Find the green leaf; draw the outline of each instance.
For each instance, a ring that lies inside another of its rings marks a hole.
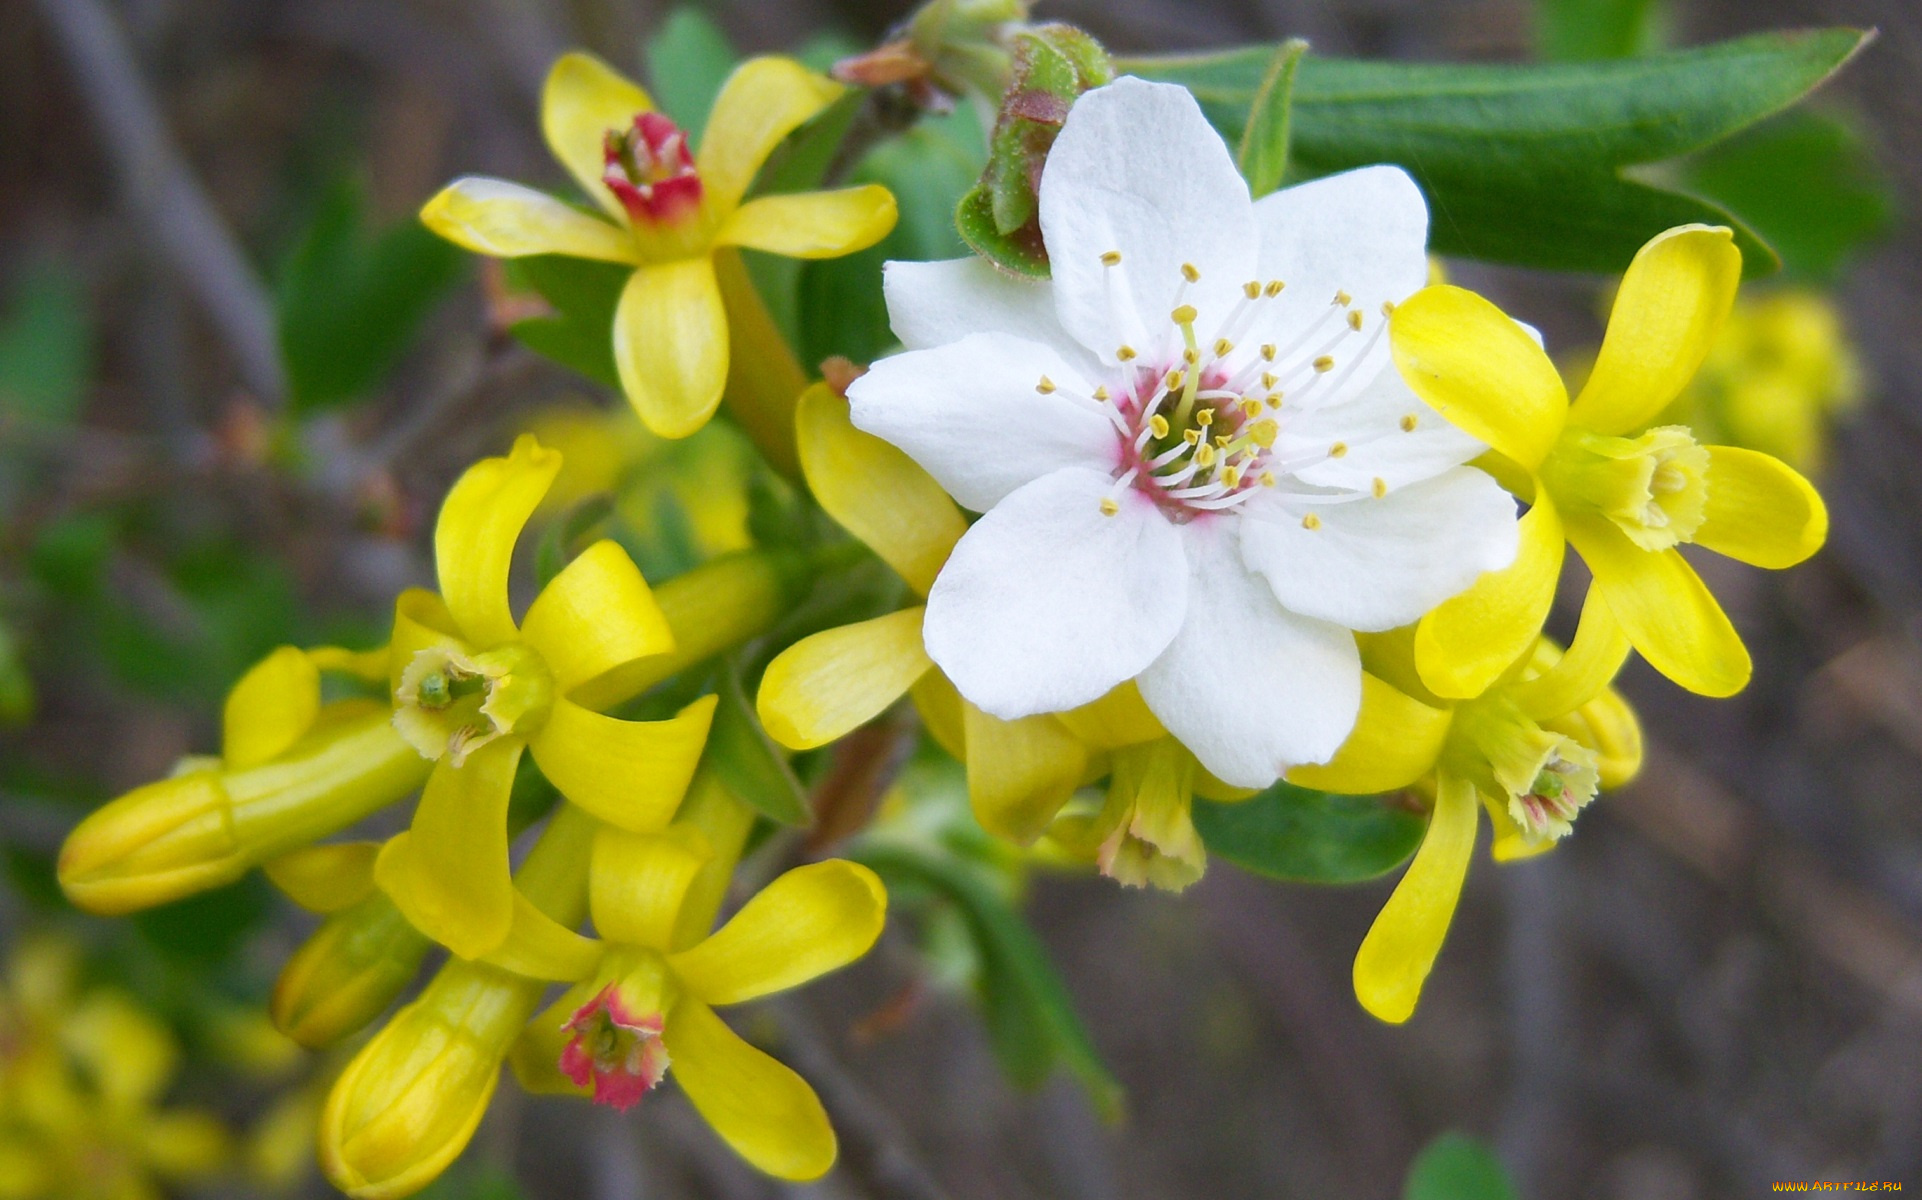
[[[610,387],[619,388],[618,371],[613,358],[612,331],[616,306],[633,268],[557,255],[541,255],[508,260],[509,281],[536,291],[553,307],[553,315],[523,319],[510,326],[510,333],[530,349]]]
[[[976,875],[953,858],[892,840],[869,838],[851,855],[880,873],[891,889],[900,884],[925,888],[951,901],[961,911],[976,941],[982,967],[980,998],[991,1041],[1004,1069],[1021,1086],[1032,1088],[1042,1084],[1058,1062],[1082,1084],[1104,1120],[1119,1120],[1125,1102],[1122,1090],[1099,1056],[1043,946],[1021,917]]]
[[[1856,127],[1837,113],[1798,109],[1779,115],[1699,154],[1687,163],[1682,176],[1692,189],[1740,213],[1779,253],[1789,274],[1817,282],[1831,282],[1857,251],[1889,230],[1895,207],[1891,186]]]
[[[354,400],[373,388],[412,341],[423,320],[466,270],[464,253],[411,219],[371,238],[364,230],[360,191],[351,179],[343,178],[324,195],[312,221],[282,269],[276,290],[279,339],[295,412],[309,411]]]
[[[1775,268],[1776,255],[1735,217],[1711,202],[1626,175],[1627,169],[1697,151],[1786,108],[1829,77],[1872,36],[1850,28],[1755,35],[1694,49],[1595,63],[1512,66],[1409,64],[1306,57],[1296,75],[1291,118],[1291,170],[1308,177],[1383,162],[1402,165],[1420,182],[1432,208],[1431,248],[1442,253],[1551,269],[1618,273],[1647,240],[1672,225],[1697,221],[1734,226],[1751,275]],[[1121,70],[1188,85],[1226,140],[1238,142],[1275,49],[1259,45],[1212,55],[1122,60]]]
[[[1628,57],[1654,49],[1662,43],[1658,31],[1667,13],[1657,0],[1535,0],[1535,39],[1541,57],[1550,61],[1575,62]]]
[[[702,762],[718,773],[729,791],[771,819],[787,826],[805,827],[812,821],[804,790],[783,753],[766,734],[733,666],[725,664],[720,673],[718,703]]]
[[[1290,115],[1295,74],[1308,44],[1300,39],[1291,39],[1277,47],[1270,68],[1252,99],[1248,123],[1241,137],[1237,155],[1237,166],[1249,186],[1251,196],[1258,199],[1279,189],[1285,176],[1289,151]]]
[[[1403,1200],[1517,1200],[1518,1190],[1493,1152],[1476,1141],[1462,1134],[1450,1132],[1438,1136],[1420,1152],[1412,1164],[1403,1191]]]
[[[557,520],[551,521],[543,531],[536,545],[535,565],[537,585],[543,587],[606,530],[614,513],[614,497],[607,493],[597,493],[582,498]]]
[[[1252,872],[1278,880],[1320,883],[1350,883],[1376,878],[1410,859],[1426,831],[1426,819],[1376,797],[1337,795],[1298,787],[1283,781],[1245,802],[1219,803],[1196,799],[1192,817],[1209,853]]]
[[[696,7],[681,7],[673,11],[646,44],[642,55],[656,106],[674,120],[687,133],[690,144],[698,145],[714,101],[738,57],[720,26]]]
[[[36,690],[31,676],[19,655],[15,635],[4,620],[0,620],[0,726],[23,724],[32,719],[36,708]]]
[[[205,967],[225,961],[239,949],[245,937],[269,917],[275,906],[274,893],[260,874],[251,874],[232,884],[136,914],[131,919],[143,939],[174,961]]]
[[[26,269],[14,284],[9,310],[0,325],[0,418],[15,417],[49,425],[65,425],[75,420],[93,369],[93,346],[81,286],[72,272],[53,263]]]

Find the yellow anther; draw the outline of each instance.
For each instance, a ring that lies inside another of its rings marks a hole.
[[[1241,472],[1239,468],[1234,466],[1229,466],[1222,471],[1220,478],[1225,485],[1232,488],[1238,486],[1241,480]]]
[[[1391,317],[1396,308],[1395,301],[1389,300],[1382,303],[1380,311],[1384,317]]]
[[[1117,359],[1122,362],[1126,362],[1131,361],[1137,357],[1136,351],[1131,347],[1124,344],[1117,349],[1116,354]]]
[[[1352,296],[1344,290],[1338,290],[1334,297],[1333,303],[1338,306],[1343,307],[1349,306],[1352,302]]]
[[[1229,448],[1230,439],[1227,434],[1217,434],[1213,440],[1213,444],[1219,449],[1225,450]]]
[[[1261,381],[1263,388],[1270,391],[1274,390],[1278,382],[1278,377],[1275,373],[1269,372],[1264,372],[1261,377]]]
[[[1041,394],[1051,394],[1056,390],[1056,386],[1050,378],[1043,374],[1036,386],[1036,391]]]
[[[1252,300],[1256,299],[1261,295],[1262,287],[1260,281],[1249,281],[1243,286],[1244,295],[1247,299]]]
[[[1103,265],[1111,267],[1120,264],[1122,257],[1121,253],[1117,250],[1111,250],[1100,254],[1100,260]]]
[[[1219,338],[1214,344],[1212,348],[1213,352],[1216,357],[1224,357],[1230,353],[1234,348],[1233,343],[1225,338]]]
[[[1265,487],[1272,487],[1276,485],[1276,478],[1272,471],[1264,471],[1259,478],[1261,485]]]
[[[1311,512],[1303,517],[1301,524],[1303,528],[1311,531],[1319,529],[1321,525],[1320,518],[1315,514]]]
[[[1331,445],[1328,453],[1330,458],[1340,458],[1345,456],[1349,450],[1346,442],[1338,441]]]
[[[1104,516],[1112,517],[1118,514],[1119,510],[1119,506],[1116,500],[1110,497],[1104,497],[1100,502],[1100,510]]]
[[[1277,347],[1273,344],[1263,344],[1260,349],[1260,354],[1263,360],[1272,362],[1275,358],[1277,353]]]
[[[1283,400],[1283,393],[1279,392],[1272,392],[1265,397],[1265,404],[1272,409],[1278,409],[1282,406]]]
[[[1240,403],[1240,407],[1245,417],[1253,417],[1259,414],[1261,407],[1261,402],[1251,397],[1243,399]]]
[[[1169,431],[1169,426],[1165,417],[1159,414],[1155,414],[1150,419],[1150,428],[1155,438],[1165,438]]]
[[[1403,416],[1398,423],[1403,432],[1414,432],[1418,424],[1418,419],[1415,414],[1410,413]]]
[[[1332,370],[1336,364],[1333,356],[1323,355],[1316,358],[1312,364],[1315,371],[1319,373],[1326,373]]]
[[[1260,446],[1264,448],[1272,447],[1277,438],[1279,431],[1279,423],[1271,418],[1266,418],[1252,424],[1248,431],[1250,437]]]
[[[1377,498],[1383,498],[1387,493],[1388,487],[1384,479],[1377,477],[1372,480],[1372,487],[1373,495]]]
[[[1198,282],[1200,275],[1198,268],[1191,263],[1183,263],[1180,269],[1185,280],[1190,283]]]
[[[1198,446],[1195,455],[1196,462],[1203,468],[1211,467],[1217,460],[1216,448],[1211,444],[1204,442]]]
[[[1358,309],[1349,310],[1347,321],[1350,328],[1355,331],[1360,331],[1363,324],[1363,313]]]
[[[1195,414],[1194,420],[1197,425],[1205,428],[1213,424],[1215,413],[1212,409],[1204,408]]]
[[[1094,399],[1098,401],[1106,401],[1110,399],[1110,394],[1108,390],[1105,386],[1098,386],[1092,394]]]
[[[1198,313],[1194,306],[1185,304],[1173,309],[1170,315],[1172,321],[1178,325],[1190,325],[1197,319]]]
[[[1170,371],[1164,380],[1164,384],[1169,393],[1181,390],[1184,377],[1183,372],[1177,369]]]
[[[1198,365],[1200,356],[1199,352],[1196,348],[1190,347],[1184,350],[1183,355],[1183,362],[1190,366]]]
[[[1188,445],[1192,446],[1198,443],[1201,435],[1199,430],[1190,428],[1183,433],[1183,439]]]
[[[1270,298],[1277,296],[1282,292],[1286,285],[1284,281],[1278,279],[1268,282],[1263,290],[1265,295]]]

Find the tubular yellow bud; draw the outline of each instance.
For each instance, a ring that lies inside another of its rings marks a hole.
[[[391,900],[378,893],[327,919],[287,962],[276,983],[270,1003],[270,1015],[280,1031],[309,1049],[323,1049],[358,1031],[380,1015],[413,979],[432,943],[409,924]]]
[[[69,898],[81,908],[106,916],[129,913],[229,883],[265,860],[338,831],[422,785],[431,764],[393,730],[387,705],[351,700],[325,709],[309,734],[280,755],[264,763],[239,770],[204,768],[133,790],[91,814],[69,835],[59,860],[59,878]]]

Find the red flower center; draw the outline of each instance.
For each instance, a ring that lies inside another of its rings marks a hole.
[[[624,1111],[638,1103],[664,1076],[670,1060],[661,1036],[664,1025],[661,1014],[636,1015],[626,1006],[616,984],[609,984],[576,1011],[562,1029],[572,1035],[562,1052],[558,1067],[578,1086],[593,1086],[593,1102]]]
[[[637,115],[630,127],[605,132],[603,180],[635,222],[653,224],[677,222],[698,208],[702,195],[702,184],[684,133],[672,120],[654,111]]]

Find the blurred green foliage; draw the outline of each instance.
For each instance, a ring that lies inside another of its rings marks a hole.
[[[1403,1200],[1518,1200],[1518,1193],[1513,1182],[1492,1151],[1466,1135],[1450,1132],[1437,1137],[1419,1152],[1410,1169],[1403,1191]]]

